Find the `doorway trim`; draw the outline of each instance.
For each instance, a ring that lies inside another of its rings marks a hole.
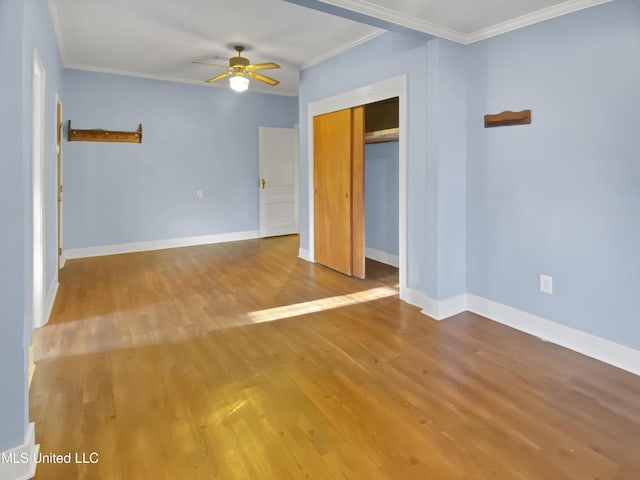
[[[399,277],[400,297],[402,298],[407,285],[407,139],[407,128],[408,124],[407,105],[407,76],[405,74],[378,82],[309,103],[307,115],[308,145],[308,175],[309,261],[315,262],[314,231],[315,227],[314,208],[314,140],[313,117],[343,109],[359,106],[393,97],[399,97]]]
[[[64,125],[63,118],[63,104],[57,92],[55,98],[55,117],[56,147],[56,239],[56,250],[57,266],[58,270],[62,269],[65,264],[65,259],[63,251],[63,220],[64,216],[63,211],[64,198],[63,189],[63,143],[64,138],[63,129]],[[60,111],[60,124],[58,124],[58,108]],[[58,135],[60,135],[59,141],[58,145]]]
[[[35,329],[45,324],[45,285],[46,253],[44,196],[45,194],[44,175],[45,137],[46,123],[45,115],[46,109],[46,71],[37,49],[33,49],[32,86],[32,156],[31,166],[32,188],[32,315],[32,325]]]

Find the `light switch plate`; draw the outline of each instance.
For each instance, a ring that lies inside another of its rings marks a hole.
[[[197,192],[196,190],[196,198],[198,199],[202,199],[203,197],[203,192],[202,190],[198,190]]]

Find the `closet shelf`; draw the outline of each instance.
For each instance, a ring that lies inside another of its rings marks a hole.
[[[117,131],[98,129],[80,129],[72,128],[71,124],[71,120],[68,121],[68,141],[110,142],[133,143],[142,143],[142,124],[139,125],[136,131]]]
[[[365,132],[365,143],[367,144],[387,142],[398,141],[399,139],[399,128],[391,128],[369,132]]]

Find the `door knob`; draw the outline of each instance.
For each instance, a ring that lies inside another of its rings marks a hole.
[[[265,189],[266,181],[263,177],[261,180],[261,188],[264,189]]]

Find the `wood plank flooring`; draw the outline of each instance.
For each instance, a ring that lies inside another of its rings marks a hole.
[[[296,236],[68,261],[60,276],[60,288],[51,322],[34,334],[36,369],[31,390],[31,414],[42,453],[98,452],[99,463],[39,464],[37,480],[239,479],[418,480],[463,479],[568,480],[636,480],[640,478],[640,378],[469,313],[437,323],[396,298],[397,270],[369,261],[367,280],[356,280],[296,258],[299,241]]]

